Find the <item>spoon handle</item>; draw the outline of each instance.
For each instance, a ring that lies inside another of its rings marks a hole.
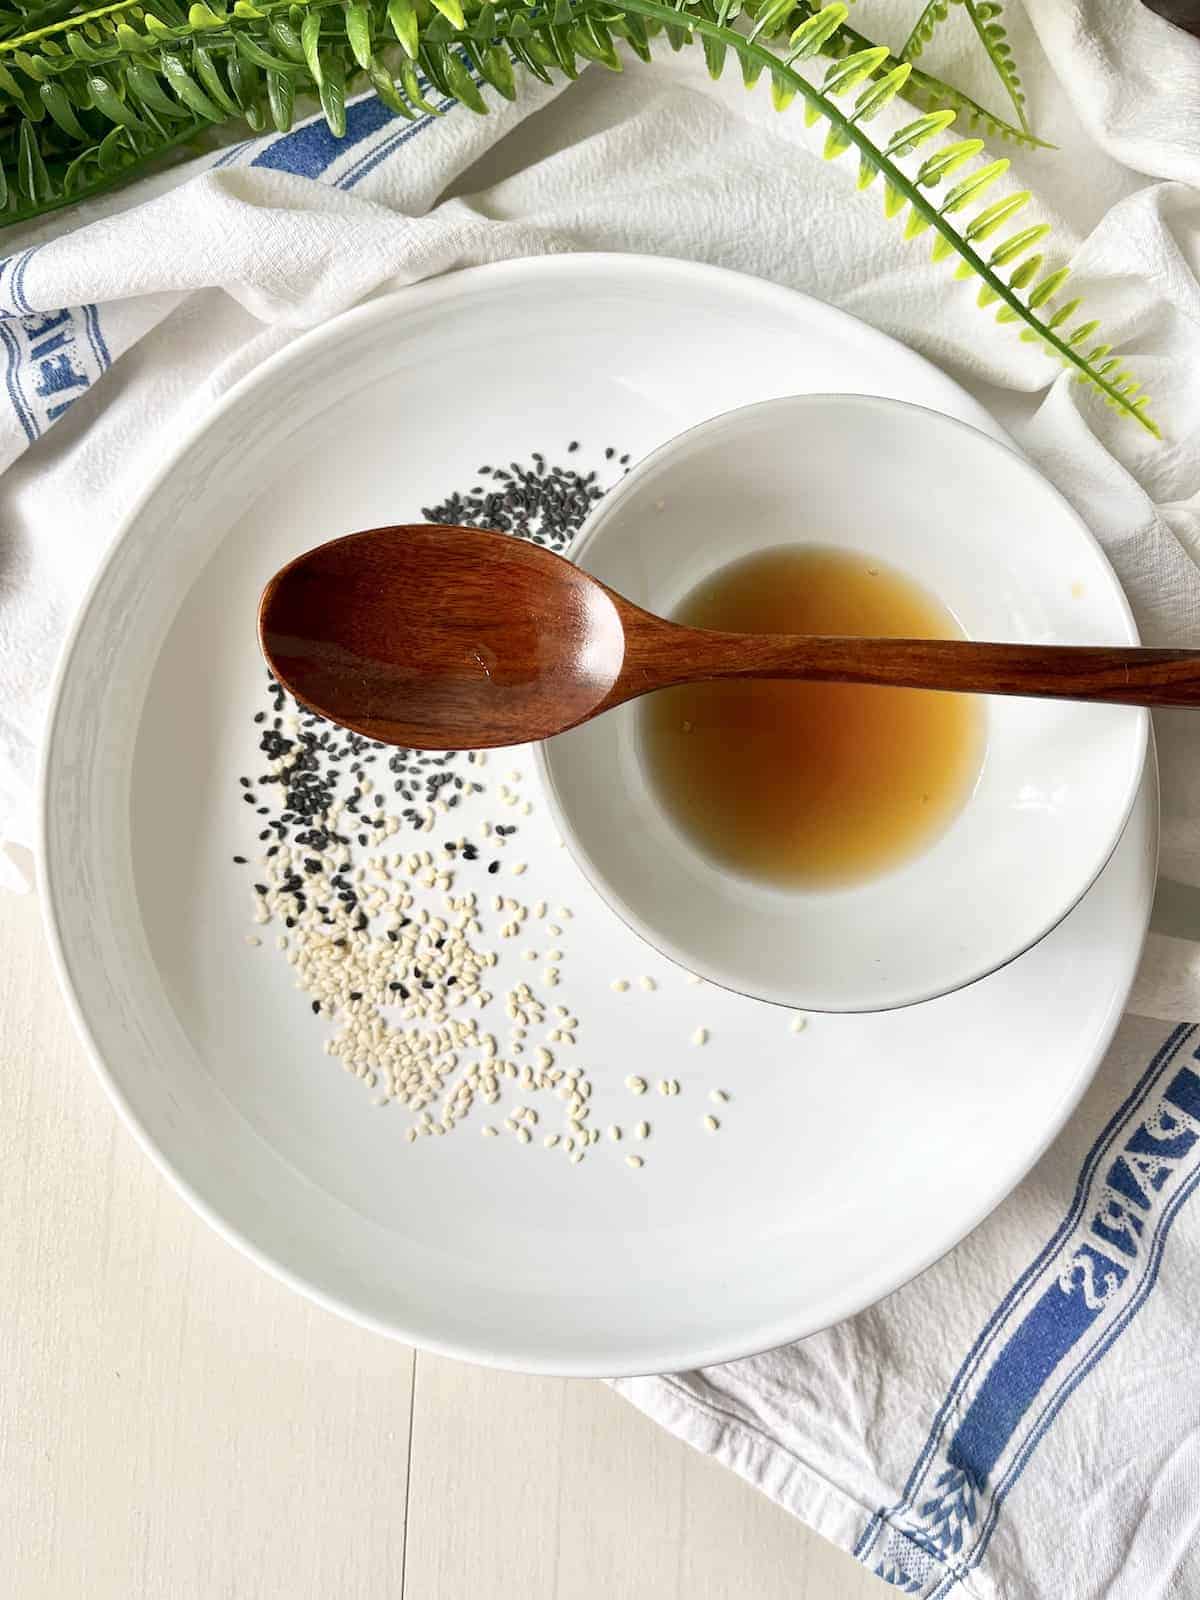
[[[1200,650],[1137,647],[1059,646],[962,640],[919,640],[827,636],[737,635],[680,628],[686,638],[671,641],[688,666],[676,676],[664,659],[662,683],[719,678],[786,678],[1152,706],[1200,706]]]

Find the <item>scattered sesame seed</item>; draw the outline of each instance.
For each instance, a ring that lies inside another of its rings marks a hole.
[[[704,1118],[704,1126],[707,1131],[711,1133],[718,1131],[720,1124],[718,1120],[715,1116],[709,1115]]]
[[[608,1137],[615,1142],[620,1141],[622,1134],[622,1130],[619,1125],[614,1124],[609,1126],[608,1131]]]
[[[648,976],[642,976],[639,980],[639,985],[644,991],[651,992],[655,990],[657,986],[655,980]]]
[[[642,1157],[635,1155],[628,1155],[625,1159],[626,1165],[632,1168],[638,1169],[644,1167],[644,1162]]]
[[[625,1079],[626,1086],[630,1091],[636,1095],[642,1095],[646,1093],[647,1087],[647,1083],[645,1079],[636,1075],[631,1075]]]
[[[807,1018],[802,1015],[797,1015],[792,1018],[790,1026],[790,1031],[794,1034],[802,1033],[807,1028]]]
[[[616,993],[625,993],[630,987],[628,980],[618,978],[612,981],[610,985],[611,990]]]
[[[702,1026],[696,1028],[692,1036],[691,1043],[696,1046],[701,1046],[707,1043],[709,1036],[708,1029]]]
[[[649,1137],[650,1133],[650,1127],[649,1123],[645,1121],[641,1121],[636,1126],[634,1131],[636,1139],[643,1140]]]
[[[473,774],[488,761],[484,752],[440,753],[385,747],[328,723],[291,700],[277,681],[268,678],[269,709],[252,714],[263,766],[238,780],[259,840],[251,915],[256,926],[276,923],[275,941],[324,1034],[319,1047],[368,1090],[376,1108],[397,1101],[417,1118],[402,1130],[409,1144],[456,1130],[478,1105],[502,1107],[504,1087],[551,1094],[570,1085],[562,1106],[577,1162],[602,1134],[587,1121],[592,1083],[578,1070],[564,1078],[545,1044],[536,1046],[525,1036],[546,1023],[548,1000],[525,983],[498,997],[513,1027],[504,1060],[481,1012],[494,1001],[487,980],[500,952],[476,947],[481,940],[518,937],[530,913],[515,901],[493,903],[504,924],[488,922],[464,872],[495,876],[519,826],[473,819],[455,836],[438,820],[485,791]],[[500,528],[561,550],[603,491],[595,473],[552,467],[535,455],[533,466],[488,467],[486,485],[425,511],[432,520]],[[530,1142],[539,1114],[529,1105],[497,1116],[522,1144]],[[573,1047],[579,1020],[558,1005],[546,1042]],[[546,951],[540,984],[557,987],[562,950]],[[397,834],[428,848],[381,854],[384,841]],[[558,939],[572,911],[564,905],[548,925],[548,940]],[[511,814],[531,815],[532,802],[510,792]],[[558,1148],[565,1134],[538,1132],[547,1148]],[[467,836],[494,840],[487,857]],[[524,875],[529,863],[509,861],[512,875]],[[482,1126],[483,1137],[498,1138],[497,1124]],[[494,785],[490,803],[503,802],[502,785]],[[544,899],[535,908],[539,923],[549,912]],[[524,1048],[537,1067],[517,1061]],[[524,783],[516,768],[508,782]],[[240,852],[233,864],[250,864]]]
[[[710,1091],[709,1097],[711,1101],[718,1104],[727,1102],[730,1098],[727,1092],[719,1088]]]

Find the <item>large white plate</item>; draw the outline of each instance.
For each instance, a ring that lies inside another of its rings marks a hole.
[[[439,821],[433,844],[489,817],[518,824],[498,877],[483,875],[490,847],[457,885],[570,905],[556,992],[580,1021],[571,1055],[591,1073],[595,1122],[654,1123],[640,1172],[606,1138],[576,1167],[539,1142],[559,1101],[547,1102],[535,1142],[479,1138],[482,1107],[450,1135],[406,1142],[407,1111],[384,1107],[322,1051],[331,1028],[314,1018],[268,928],[253,949],[249,875],[229,859],[253,842],[254,808],[241,804],[237,776],[262,769],[253,715],[264,703],[253,611],[264,578],[300,549],[348,529],[410,518],[473,481],[477,465],[546,456],[614,474],[605,446],[639,457],[679,430],[727,408],[794,391],[864,391],[906,398],[998,431],[956,384],[899,345],[815,301],[725,272],[665,261],[582,255],[474,270],[370,304],[304,339],[238,386],[178,450],[132,515],[84,609],[61,668],[44,773],[44,888],[51,940],[78,1024],[109,1090],[150,1152],[201,1213],[263,1265],[334,1310],[409,1341],[474,1360],[545,1372],[612,1375],[676,1369],[737,1357],[816,1330],[876,1300],[949,1248],[1019,1180],[1074,1106],[1106,1047],[1131,982],[1149,912],[1156,852],[1156,797],[1151,775],[1114,859],[1078,909],[1031,953],[970,990],[897,1014],[816,1018],[798,1035],[778,1009],[697,985],[645,947],[593,896],[551,832],[527,751],[491,759],[487,790]],[[543,969],[518,960],[529,939],[499,940],[490,914],[484,942],[502,951],[495,991]],[[680,1080],[681,1094],[635,1101],[623,1084],[630,1071]],[[496,804],[510,767],[521,771],[533,814]],[[702,1131],[709,1089],[729,1090],[719,1135]]]

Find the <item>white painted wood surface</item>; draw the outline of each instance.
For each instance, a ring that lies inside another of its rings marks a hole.
[[[82,1055],[54,984],[33,897],[0,896],[0,1593],[18,1600],[276,1600],[635,1600],[717,1600],[872,1600],[892,1592],[728,1473],[678,1444],[598,1384],[511,1377],[424,1356],[340,1322],[266,1277],[192,1216],[122,1128]]]

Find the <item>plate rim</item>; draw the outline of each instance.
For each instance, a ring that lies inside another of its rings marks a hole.
[[[96,601],[133,527],[180,460],[212,426],[273,375],[363,326],[404,316],[503,280],[581,271],[610,276],[671,277],[726,289],[749,305],[772,306],[788,313],[800,302],[858,335],[897,348],[995,428],[986,408],[932,361],[870,324],[803,291],[723,267],[673,257],[619,252],[565,252],[473,266],[392,290],[310,328],[249,371],[186,424],[119,520],[65,632],[49,690],[41,743],[35,805],[36,839],[35,866],[42,925],[57,984],[84,1052],[124,1125],[172,1189],[229,1244],[288,1288],[354,1324],[416,1348],[496,1369],[563,1377],[633,1377],[739,1360],[816,1333],[864,1310],[914,1279],[968,1236],[1022,1180],[1059,1133],[1093,1079],[1116,1031],[1133,984],[1149,924],[1156,871],[1150,871],[1127,976],[1113,989],[1109,1012],[1090,1058],[1084,1060],[1040,1142],[980,1209],[923,1257],[871,1287],[866,1298],[852,1296],[807,1322],[797,1317],[789,1327],[762,1327],[735,1344],[705,1345],[702,1338],[683,1354],[599,1368],[585,1359],[523,1361],[495,1348],[420,1336],[332,1294],[274,1258],[185,1178],[148,1130],[106,1060],[77,996],[70,957],[59,925],[55,871],[50,855],[53,768],[58,758],[59,725],[68,682]],[[1150,804],[1143,852],[1156,867],[1159,841],[1157,758],[1151,741],[1141,788]]]

